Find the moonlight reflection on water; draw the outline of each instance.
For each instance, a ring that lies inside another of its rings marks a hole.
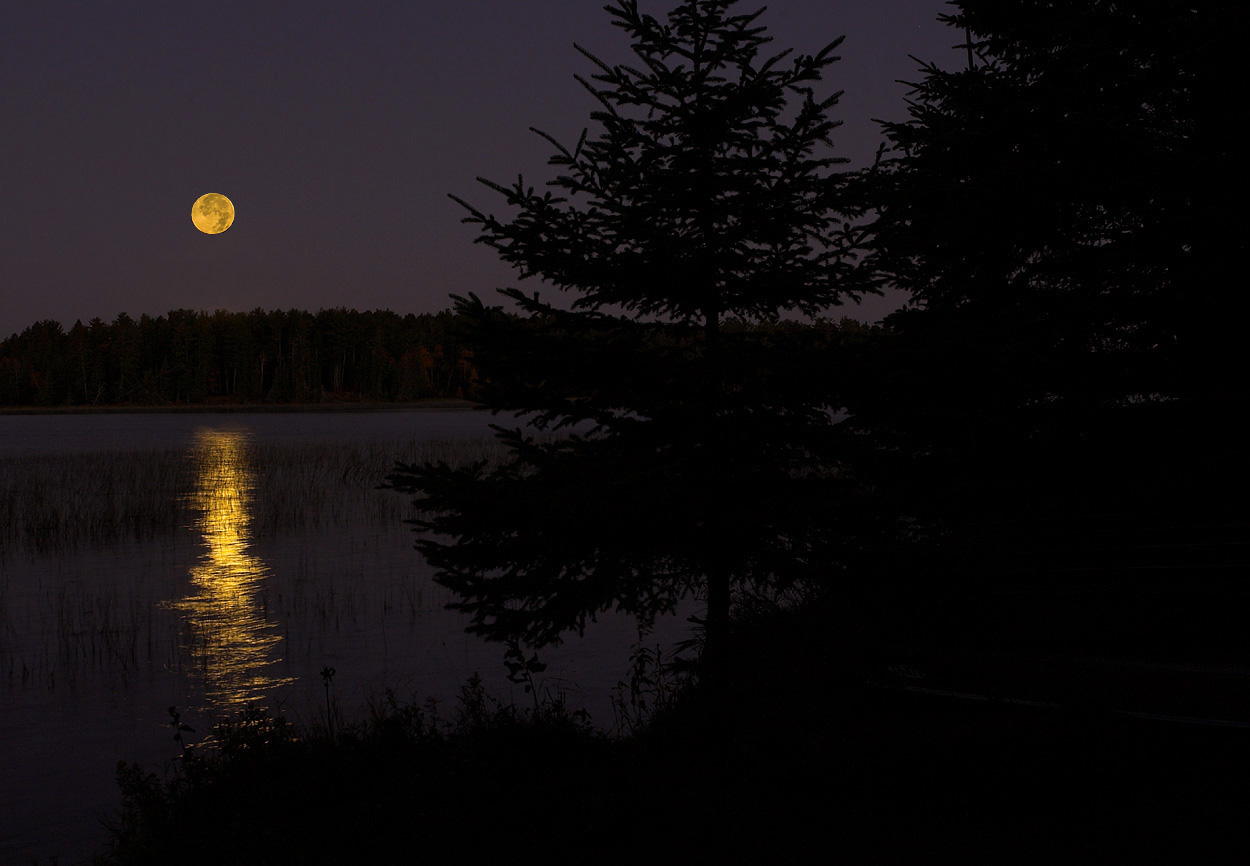
[[[185,651],[203,677],[205,696],[212,709],[229,711],[260,699],[269,689],[290,683],[292,679],[273,676],[269,670],[281,660],[276,651],[282,639],[258,602],[258,596],[270,573],[266,563],[250,552],[254,476],[249,459],[249,435],[240,431],[201,429],[195,433],[192,452],[197,474],[190,504],[198,514],[194,526],[200,532],[205,550],[190,570],[191,593],[172,605],[187,616]]]
[[[349,718],[361,718],[374,698],[391,689],[401,700],[453,709],[463,683],[477,672],[493,698],[530,701],[506,676],[500,647],[465,634],[466,615],[444,607],[452,598],[413,547],[411,499],[378,487],[393,464],[443,460],[451,465],[502,459],[504,448],[489,435],[490,414],[451,410],[353,414],[333,413],[132,414],[12,416],[0,428],[0,669],[7,678],[0,732],[0,863],[85,861],[101,840],[100,818],[115,814],[119,795],[114,779],[117,760],[138,761],[146,771],[164,773],[180,750],[170,737],[167,707],[177,705],[196,745],[210,741],[212,724],[251,706],[314,725],[326,698],[318,671],[336,667],[335,696]],[[538,688],[590,712],[593,723],[606,731],[614,724],[613,700],[641,638],[631,617],[605,614],[592,629],[543,655],[548,669]],[[644,638],[648,647],[670,647],[688,637],[693,601]],[[73,719],[72,736],[58,723]]]

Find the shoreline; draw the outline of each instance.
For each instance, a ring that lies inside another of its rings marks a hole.
[[[33,415],[141,414],[196,414],[213,413],[228,414],[251,413],[372,413],[474,409],[483,405],[474,401],[455,398],[431,398],[426,400],[406,402],[349,402],[263,404],[208,404],[80,406],[0,406],[0,416]]]

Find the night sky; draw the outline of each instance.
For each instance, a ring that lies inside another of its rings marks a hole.
[[[631,62],[628,40],[595,0],[460,0],[456,2],[217,2],[204,4],[41,1],[4,4],[0,19],[0,162],[4,167],[4,203],[0,211],[0,339],[48,317],[63,323],[171,310],[344,307],[422,313],[448,307],[448,293],[489,295],[494,287],[512,283],[512,272],[473,237],[449,191],[497,213],[502,202],[473,179],[480,175],[507,183],[520,173],[536,186],[551,178],[550,145],[527,130],[533,125],[572,145],[596,103],[572,78],[592,68],[572,47],[575,41],[609,63]],[[871,118],[904,119],[906,87],[895,80],[919,78],[912,56],[957,66],[959,34],[935,21],[944,0],[777,0],[762,18],[777,48],[812,53],[840,34],[847,37],[826,86],[847,92],[832,116],[845,122],[834,144],[855,168],[870,161],[881,136]],[[238,209],[234,226],[222,236],[203,235],[191,225],[190,205],[207,191],[225,194]],[[877,299],[845,312],[871,322],[890,304]],[[671,0],[642,0],[642,10],[660,17],[671,8]],[[737,11],[755,10],[760,3],[743,0]]]

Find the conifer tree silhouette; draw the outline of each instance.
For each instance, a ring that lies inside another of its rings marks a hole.
[[[829,392],[810,385],[817,347],[780,329],[752,332],[726,323],[775,321],[783,310],[812,315],[873,288],[855,276],[856,212],[843,206],[844,176],[829,148],[836,123],[827,116],[840,94],[815,94],[840,39],[811,56],[761,55],[769,40],[755,13],[737,14],[734,0],[700,0],[679,5],[663,21],[640,13],[634,0],[621,0],[606,9],[632,42],[636,65],[610,65],[580,48],[595,72],[577,79],[600,103],[591,118],[602,130],[569,148],[536,129],[557,150],[549,163],[561,170],[546,192],[479,179],[501,196],[513,215],[499,218],[458,198],[481,235],[524,278],[539,278],[574,297],[567,310],[515,288],[499,290],[521,310],[518,318],[471,296],[457,299],[457,310],[475,328],[475,359],[493,408],[527,412],[538,430],[585,422],[592,429],[552,441],[537,440],[530,431],[498,429],[513,458],[504,467],[397,466],[388,483],[422,497],[418,546],[480,635],[542,647],[610,608],[633,613],[645,623],[692,591],[707,599],[703,656],[715,670],[736,586],[781,587],[827,569],[824,552],[837,521]]]
[[[877,205],[865,266],[913,296],[909,307],[889,318],[882,350],[862,363],[869,373],[849,407],[875,440],[918,458],[906,471],[913,491],[933,490],[935,508],[948,513],[962,490],[969,508],[993,511],[1004,501],[1022,502],[1030,485],[1049,488],[1044,499],[1073,506],[1094,471],[1120,466],[1102,482],[1106,496],[1124,499],[1125,481],[1146,492],[1161,451],[1212,450],[1211,434],[1244,409],[1222,407],[1198,421],[1193,406],[1247,398],[1245,322],[1250,298],[1239,286],[1247,246],[1241,213],[1247,174],[1226,99],[1250,8],[1228,0],[1122,3],[1105,0],[957,0],[953,14],[941,16],[963,43],[948,66],[925,62],[910,97],[909,120],[885,124],[889,149],[863,177],[865,200]]]
[[[1248,303],[1236,279],[1247,245],[1239,214],[1246,173],[1225,99],[1249,13],[1243,3],[1215,0],[1184,4],[1153,0],[1143,3],[957,0],[955,13],[940,18],[966,35],[969,66],[952,70],[927,62],[913,89],[909,121],[885,124],[891,150],[873,172],[880,215],[872,226],[873,266],[913,295],[914,305],[893,320],[914,355],[901,404],[919,413],[960,406],[997,407],[981,416],[1014,414],[1026,426],[1057,410],[1075,414],[1132,400],[1245,392],[1245,341],[1239,336]]]

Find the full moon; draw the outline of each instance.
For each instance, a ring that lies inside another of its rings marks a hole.
[[[231,201],[223,195],[215,193],[208,193],[198,198],[195,202],[192,209],[192,220],[196,228],[207,234],[219,234],[225,232],[233,223],[235,216],[235,210]]]

